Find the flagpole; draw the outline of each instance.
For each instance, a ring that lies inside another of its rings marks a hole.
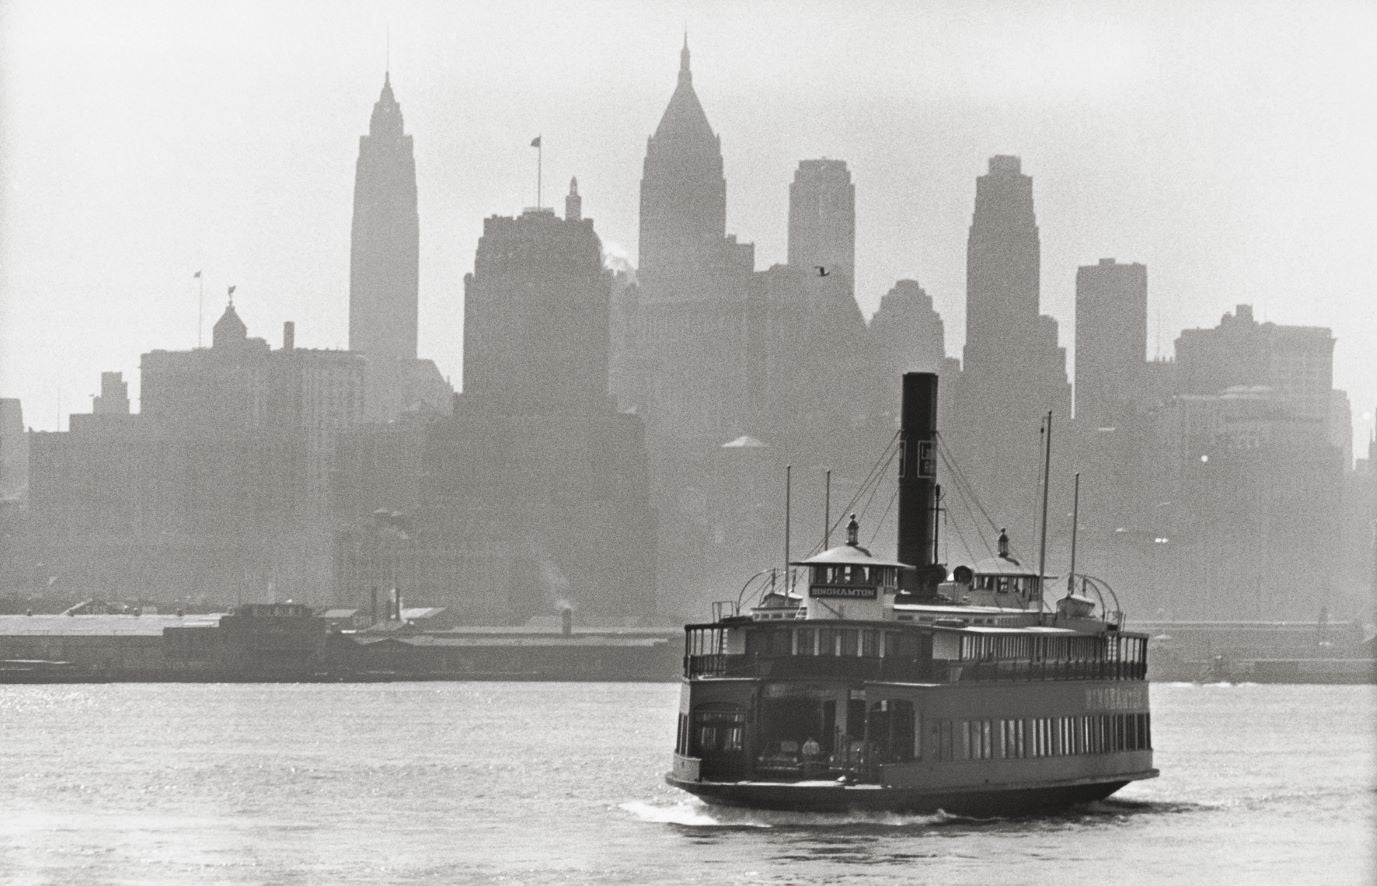
[[[543,152],[543,143],[538,139],[537,147],[538,153],[538,168],[537,191],[537,199],[536,204],[538,210],[542,207],[541,197],[541,183]]]
[[[198,271],[196,275],[198,286],[198,335],[197,348],[202,347],[203,341],[203,281],[202,272]]]

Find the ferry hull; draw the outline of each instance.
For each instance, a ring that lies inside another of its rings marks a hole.
[[[1110,796],[1130,781],[1157,776],[1156,769],[1145,772],[1116,776],[1111,780],[1087,780],[1053,785],[931,790],[829,782],[729,782],[689,781],[666,775],[669,784],[717,805],[798,812],[833,812],[866,811],[914,813],[945,813],[976,817],[995,817],[1043,812],[1094,801]]]

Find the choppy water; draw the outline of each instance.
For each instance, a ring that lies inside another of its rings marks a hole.
[[[0,688],[0,882],[9,883],[758,883],[1377,883],[1377,691],[1370,687],[1154,686],[1154,737],[1162,778],[1129,786],[1110,800],[1048,818],[980,821],[944,816],[831,816],[714,810],[662,784],[674,733],[678,686],[667,684],[423,684],[379,685],[119,685]]]

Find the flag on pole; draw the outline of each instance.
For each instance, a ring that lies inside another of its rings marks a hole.
[[[200,279],[202,275],[202,271],[198,270],[193,274],[193,278],[196,279]]]
[[[541,136],[537,135],[531,142],[529,146],[539,148],[541,147]]]

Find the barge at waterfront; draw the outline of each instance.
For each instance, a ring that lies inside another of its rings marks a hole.
[[[1107,797],[1132,780],[1154,777],[1145,635],[1121,630],[1122,616],[1089,581],[1047,610],[1043,602],[1044,576],[1013,558],[1002,532],[997,555],[951,575],[935,559],[937,376],[912,372],[904,376],[899,462],[898,561],[876,558],[860,543],[854,514],[844,544],[792,564],[808,573],[804,596],[772,592],[747,611],[719,607],[712,623],[688,625],[677,738],[669,783],[715,804],[805,811],[884,810],[991,816],[1024,813]]]

